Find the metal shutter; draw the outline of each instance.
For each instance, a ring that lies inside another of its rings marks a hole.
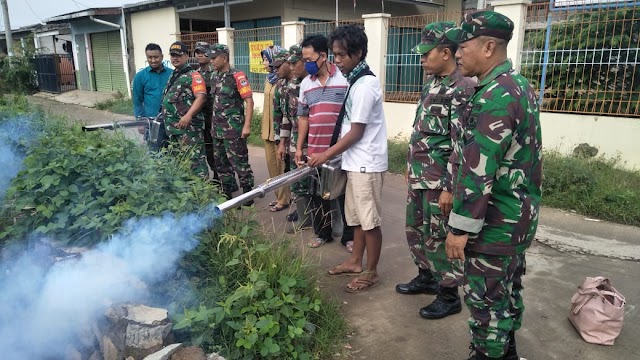
[[[126,80],[123,66],[122,55],[122,51],[119,31],[113,31],[111,32],[95,33],[91,35],[91,40],[92,52],[97,91],[106,92],[119,91],[126,94],[127,92]]]

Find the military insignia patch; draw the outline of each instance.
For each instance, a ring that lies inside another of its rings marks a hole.
[[[240,80],[240,85],[243,86],[243,87],[248,85],[248,82],[246,78],[244,78]]]

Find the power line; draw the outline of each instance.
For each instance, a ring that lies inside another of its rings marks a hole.
[[[28,0],[24,0],[25,3],[28,7],[30,11],[34,16],[40,20],[40,22],[44,22],[44,21],[41,17],[37,15],[30,4]]]
[[[80,2],[76,0],[71,0],[76,6],[80,10],[84,10],[85,8],[87,9],[92,7]],[[80,7],[83,6],[84,8]]]

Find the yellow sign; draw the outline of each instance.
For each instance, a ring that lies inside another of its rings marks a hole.
[[[261,51],[274,44],[273,40],[269,40],[267,41],[261,41],[249,42],[250,66],[250,72],[253,73],[267,74],[268,72],[264,67],[262,58]]]

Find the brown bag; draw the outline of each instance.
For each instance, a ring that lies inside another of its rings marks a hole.
[[[615,340],[622,330],[623,322],[625,299],[610,283],[609,279],[601,276],[596,278],[587,277],[582,286],[579,286],[577,291],[571,299],[572,303],[569,319],[584,340],[590,343],[605,345],[613,345]]]

